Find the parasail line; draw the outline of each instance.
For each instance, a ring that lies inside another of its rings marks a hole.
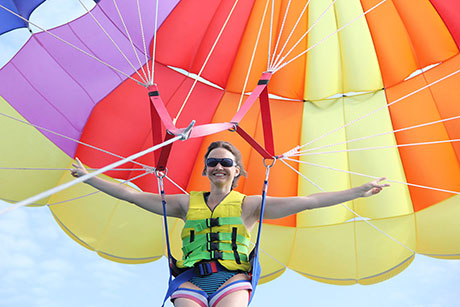
[[[297,160],[289,158],[284,158],[287,160],[318,167],[340,172],[348,173],[349,174],[361,176],[374,179],[379,179],[380,177],[373,176],[351,171],[344,170],[326,166],[313,163],[310,162]],[[416,184],[388,179],[386,179],[386,181],[405,185],[415,187],[442,192],[458,195],[460,195],[460,191],[454,191],[438,188],[432,187]]]
[[[13,170],[40,171],[69,171],[72,169],[66,168],[31,168],[19,167],[15,168],[9,167],[0,167],[0,170]],[[112,169],[112,171],[140,171],[141,169],[120,168],[118,169],[114,168],[116,169]],[[99,169],[91,168],[87,168],[87,170],[93,171]]]
[[[159,0],[156,0],[155,15],[154,37],[153,42],[152,55],[152,59],[151,76],[149,82],[150,85],[153,85],[154,81],[154,70],[156,54],[157,36],[158,18],[158,14]]]
[[[260,37],[262,30],[267,11],[269,0],[267,0],[265,7],[263,16],[260,24],[258,33],[253,51],[251,59],[249,65],[248,70],[240,98],[237,109],[237,113],[239,111],[242,102],[249,77],[252,67],[255,56],[255,55],[259,41],[260,41]]]
[[[271,59],[271,49],[273,30],[273,25],[274,7],[274,0],[272,0],[272,4],[270,21],[270,25],[269,40],[268,49],[267,66],[267,70],[269,70]]]
[[[290,156],[306,156],[322,154],[340,153],[347,152],[364,151],[369,150],[394,148],[407,147],[413,146],[428,145],[447,143],[451,143],[460,141],[460,139],[452,139],[448,140],[436,141],[422,142],[416,143],[400,144],[392,145],[380,146],[370,147],[356,148],[340,150],[333,151],[319,152],[314,152],[294,154]]]
[[[96,191],[86,194],[73,198],[61,201],[54,203],[47,204],[46,206],[52,206],[60,204],[69,202],[87,197],[101,192],[100,190],[96,190]],[[151,173],[147,172],[144,172],[144,173],[129,179],[120,182],[120,184],[125,184],[140,178]]]
[[[276,262],[282,266],[286,269],[288,269],[290,268],[279,260],[274,257],[264,250],[259,246],[259,250]],[[255,246],[255,243],[251,241],[250,242],[251,244]],[[291,270],[295,272],[297,271]]]
[[[185,194],[189,195],[189,193],[178,184],[165,174],[165,178],[169,181],[175,186],[179,189]]]
[[[117,11],[124,28],[131,45],[133,52],[137,59],[146,81],[146,83],[149,79],[143,67],[143,65],[136,51],[136,47],[127,28],[124,20],[122,16],[118,6],[116,0],[113,0],[114,5]],[[148,68],[148,60],[146,60],[147,65],[146,65]],[[143,34],[142,26],[141,24],[141,30]],[[147,55],[144,53],[146,59],[147,59]],[[78,0],[80,1],[82,0]]]
[[[300,149],[313,143],[325,137],[345,128],[356,122],[361,120],[383,109],[387,109],[390,106],[411,96],[425,89],[459,73],[460,69],[443,77],[424,86],[404,96],[399,98],[392,102],[384,106],[378,108],[373,111],[354,120],[341,127],[332,130],[315,139],[308,142],[300,146],[298,149]]]
[[[49,31],[30,21],[10,10],[1,4],[0,3],[0,8],[2,8],[16,16],[24,21],[29,23],[38,28],[44,32],[52,36],[62,42],[88,56],[102,64],[119,73],[132,80],[138,84],[143,86],[146,87],[147,85],[125,73],[106,62],[102,60],[82,49],[69,42]]]
[[[335,0],[329,4],[329,5],[320,15],[317,19],[307,30],[297,41],[291,48],[287,53],[285,56],[281,57],[281,55],[284,51],[296,28],[309,4],[310,0],[307,3],[293,28],[282,49],[277,56],[276,60],[272,65],[271,69],[276,69],[281,63],[297,46],[319,22],[325,15],[334,4],[337,0]]]
[[[292,36],[300,21],[300,20],[307,9],[308,5],[309,5],[311,0],[308,0],[304,7],[300,13],[298,18],[294,25],[294,26],[288,36],[288,37],[284,43],[284,44],[280,51],[276,57],[276,58],[271,64],[271,69],[275,68],[277,66],[274,64],[278,62],[280,57],[287,45]],[[281,34],[280,32],[279,38],[281,38]],[[287,15],[287,11],[285,16],[286,17]],[[307,34],[309,30],[307,30]]]
[[[292,170],[307,181],[314,186],[319,190],[322,191],[322,188],[314,182],[297,170],[286,162],[285,163],[284,158],[283,158],[278,159],[282,162]]]
[[[142,20],[142,16],[140,8],[140,4],[139,0],[136,0],[137,4],[138,13],[140,25],[141,34],[143,43],[143,45],[145,60],[147,70],[147,74],[150,76],[151,75],[150,68],[148,64],[148,54],[147,50],[145,37],[143,24]],[[149,80],[152,81],[152,79]]]
[[[383,0],[362,14],[358,16],[354,19],[344,25],[315,44],[299,54],[290,60],[286,62],[281,65],[277,65],[277,68],[273,71],[276,72],[284,67],[290,63],[306,53],[320,44],[331,37],[350,25],[357,21],[360,18],[364,16],[382,4],[388,0]]]
[[[187,138],[191,127],[189,126],[187,131],[180,135],[178,135],[164,142],[132,155],[124,159],[117,161],[102,168],[97,171],[90,173],[58,186],[21,201],[4,210],[0,211],[0,215],[4,214],[8,212],[27,205],[37,201],[61,191],[79,183],[83,182],[91,178],[114,168],[127,162],[129,162],[142,156],[149,153],[168,145],[178,140],[183,140]]]
[[[116,154],[111,152],[95,146],[78,140],[67,136],[44,127],[24,121],[7,114],[0,112],[0,116],[1,115],[24,124],[31,126],[39,130],[45,131],[77,143],[107,154],[121,159],[124,159],[125,157]],[[132,161],[132,163],[136,164],[143,167],[151,167],[136,161]]]
[[[227,25],[229,20],[233,13],[236,6],[239,1],[240,0],[235,0],[234,4],[227,17],[220,31],[209,52],[199,72],[195,78],[191,88],[190,89],[181,107],[176,116],[173,120],[173,122],[175,125],[184,108],[188,100],[198,81],[198,79],[201,75],[209,60],[223,32]]]
[[[307,149],[300,151],[293,151],[288,154],[284,155],[287,157],[293,155],[306,153],[311,151],[325,148],[332,147],[339,145],[351,143],[357,141],[363,140],[371,138],[385,135],[389,134],[393,134],[399,132],[413,129],[431,125],[448,121],[458,119],[460,118],[460,116],[455,116],[449,118],[435,121],[417,125],[412,126],[398,129],[390,131],[380,133],[368,136],[353,139],[345,141],[340,142],[338,143],[325,145],[314,148]]]
[[[95,16],[92,13],[84,4],[82,0],[78,0],[87,12],[93,19],[99,27],[113,44],[122,56],[136,73],[139,77],[144,83],[147,83],[148,78],[146,77],[144,69],[143,70],[142,65],[139,59],[139,62],[140,66],[145,76],[145,79],[140,75],[138,71],[124,53],[119,47],[118,45],[99,22]],[[117,10],[118,10],[118,8],[114,1],[114,3]],[[123,19],[120,17],[122,19],[122,23],[124,24]],[[133,50],[134,50],[134,46],[132,44]],[[137,57],[137,53],[134,51],[136,55]],[[129,38],[129,33],[128,36]],[[131,42],[130,38],[129,39]]]
[[[356,212],[349,207],[343,203],[339,204],[357,217],[362,219],[362,221],[363,221],[384,235],[392,240],[405,248],[415,254],[417,254],[417,252],[412,249],[396,239],[379,228],[372,223],[365,219]],[[286,158],[286,160],[302,163],[304,161],[299,161],[292,159]],[[301,176],[309,181],[304,175],[297,171],[296,172]],[[370,177],[375,179],[379,179],[381,177],[378,177],[363,175],[364,176]],[[289,166],[283,159],[280,159],[283,163]],[[319,188],[322,192],[326,192],[323,188],[319,187]],[[390,182],[394,182],[396,181],[386,180]],[[291,169],[293,169],[292,166]]]
[[[281,36],[281,35],[283,32],[285,24],[290,7],[292,0],[289,0],[286,8],[286,12],[285,12],[281,26],[275,47],[273,52],[273,56],[270,62],[269,67],[272,67],[273,65],[272,61],[273,61],[275,57],[274,56],[276,53],[280,42]],[[309,2],[311,0],[307,1]],[[271,50],[269,53],[270,54]],[[307,4],[308,6],[308,3]]]

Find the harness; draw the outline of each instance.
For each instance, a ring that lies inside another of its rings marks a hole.
[[[256,87],[239,110],[228,123],[199,125],[190,133],[190,128],[194,123],[183,131],[184,139],[191,137],[200,137],[229,129],[236,132],[264,158],[264,164],[266,168],[266,176],[263,189],[258,232],[255,245],[247,260],[247,250],[242,246],[246,245],[241,238],[232,239],[231,246],[213,244],[215,234],[210,234],[203,242],[207,242],[208,252],[210,260],[244,262],[250,262],[251,281],[253,289],[250,301],[251,301],[260,276],[261,270],[259,262],[259,247],[261,228],[263,219],[268,182],[269,171],[279,156],[275,156],[271,118],[267,86],[272,74],[271,70],[263,73]],[[177,289],[179,285],[193,277],[219,271],[219,266],[209,262],[202,263],[197,259],[202,256],[201,252],[195,252],[201,256],[189,261],[187,265],[193,264],[194,268],[178,268],[176,259],[171,256],[166,213],[166,203],[164,195],[163,180],[167,170],[166,165],[172,145],[168,145],[159,152],[155,151],[155,173],[158,179],[159,190],[162,198],[164,220],[168,258],[170,270],[169,287],[163,304],[172,293]],[[177,129],[168,112],[159,94],[156,84],[152,84],[149,88],[149,92],[151,111],[153,144],[157,144],[162,141],[162,124],[166,127],[165,141],[172,138],[176,134],[181,133],[182,129]],[[258,98],[260,104],[264,141],[263,147],[238,124]],[[265,164],[266,159],[274,159],[270,166]],[[197,247],[186,244],[192,253]],[[216,223],[211,220],[204,223]],[[220,253],[221,249],[228,252]],[[233,256],[227,251],[233,251]],[[237,245],[235,250],[235,240]],[[232,259],[223,259],[227,257]]]

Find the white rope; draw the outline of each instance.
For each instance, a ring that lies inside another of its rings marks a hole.
[[[237,111],[240,109],[241,105],[245,92],[249,77],[252,67],[256,52],[263,26],[267,11],[269,0],[267,0],[266,3],[263,16],[259,27],[258,33],[253,51],[251,59],[249,65],[248,70],[243,87],[238,106]]]
[[[290,60],[281,65],[277,65],[279,66],[273,71],[275,72],[279,71],[281,69],[292,62],[306,53],[320,44],[328,39],[342,30],[355,22],[359,19],[367,14],[388,0],[383,0],[365,12],[341,27],[334,32],[330,34],[315,44],[299,54]]]
[[[73,201],[91,196],[101,192],[102,191],[99,190],[83,195],[73,198],[61,201],[54,203],[47,204],[47,206],[52,206],[56,205]],[[144,173],[137,176],[123,181],[119,183],[121,184],[125,184],[140,178],[144,176],[150,174],[147,172]]]
[[[112,38],[109,34],[92,13],[84,4],[81,0],[79,0],[79,1],[83,7],[87,12],[93,19],[106,36],[112,43],[116,48],[128,64],[144,83],[147,83],[147,79],[145,79],[141,76],[137,70],[118,45]],[[116,5],[114,6],[118,9]]]
[[[318,18],[312,25],[312,26],[308,28],[306,32],[302,35],[289,51],[280,59],[279,60],[279,56],[281,56],[281,53],[287,45],[287,40],[285,44],[285,45],[282,50],[278,56],[277,60],[272,68],[274,71],[280,64],[281,66],[281,62],[285,60],[290,54],[301,42],[308,34],[319,22],[325,15],[330,8],[334,5],[337,0],[334,0],[322,13]],[[291,35],[293,34],[294,30],[294,28],[291,33]],[[299,23],[301,15],[298,20],[298,21]]]
[[[227,25],[229,20],[233,13],[236,6],[239,1],[240,0],[235,0],[235,1],[232,8],[227,16],[226,20],[221,28],[219,33],[210,50],[198,74],[194,79],[194,81],[181,107],[176,116],[173,120],[173,122],[175,125],[184,108],[187,103],[190,96],[196,85],[212,54],[216,46],[220,39],[223,32]]]
[[[276,57],[276,58],[271,64],[270,69],[272,69],[276,68],[276,65],[274,64],[278,62],[281,55],[284,51],[287,46],[287,45],[291,38],[301,19],[301,18],[305,12],[311,0],[308,0],[306,4],[300,14],[290,33],[287,38],[282,48]],[[281,36],[281,32],[279,36],[280,37]],[[307,33],[309,31],[308,29]],[[287,16],[286,14],[285,17]]]
[[[328,154],[334,153],[353,152],[370,150],[395,148],[406,147],[425,145],[429,145],[447,143],[451,143],[460,141],[460,139],[452,139],[450,140],[435,141],[423,142],[416,143],[402,144],[390,145],[382,146],[368,147],[360,148],[356,148],[340,150],[333,151],[317,152],[312,152],[300,154],[290,155],[293,156],[307,156],[311,155]]]
[[[289,158],[284,158],[287,160],[309,165],[317,167],[331,170],[359,176],[375,179],[379,179],[380,177],[373,176],[360,173],[351,171],[344,170],[326,166],[313,163],[304,161],[297,160]],[[451,194],[460,195],[460,191],[454,191],[443,189],[432,187],[416,184],[404,182],[388,179],[385,181],[415,187],[442,192],[450,193]]]
[[[273,30],[273,26],[274,8],[274,0],[272,0],[272,5],[270,23],[269,40],[268,49],[267,66],[267,71],[269,70],[271,58],[271,49]]]
[[[322,188],[314,182],[308,178],[300,172],[286,162],[285,163],[284,158],[278,159],[283,163],[300,176],[314,186],[319,190],[322,191]]]
[[[169,177],[166,175],[165,174],[165,178],[169,181],[175,186],[179,189],[185,194],[189,195],[189,193],[179,185],[175,182]]]
[[[17,167],[0,167],[0,170],[11,170],[30,171],[69,171],[72,169],[66,168],[35,168]],[[139,171],[140,169],[119,168],[118,168],[114,168],[116,169],[112,169],[112,171]],[[87,168],[87,170],[93,171],[98,169],[91,168]]]
[[[123,164],[129,162],[158,149],[168,145],[180,139],[184,139],[184,135],[179,135],[164,142],[132,155],[124,159],[117,161],[102,168],[97,171],[90,173],[63,184],[56,187],[43,192],[19,202],[1,211],[0,210],[0,215],[4,214],[11,211],[30,204],[59,192],[72,186],[87,180]]]
[[[116,0],[112,0],[119,16],[124,28],[125,32],[126,33],[128,38],[134,54],[139,64],[139,66],[143,73],[145,80],[146,84],[149,79],[144,69],[143,64],[140,59],[136,50],[136,46],[135,46],[128,29],[123,18],[118,6]],[[145,57],[147,58],[146,54]]]
[[[0,7],[11,13],[17,17],[29,23],[62,42],[86,55],[102,64],[123,75],[128,78],[145,87],[146,87],[146,85],[140,81],[134,78],[118,69],[111,65],[105,62],[93,55],[76,46],[69,42],[63,39],[51,32],[26,19],[23,17],[10,10],[1,4],[0,3]]]
[[[137,7],[139,19],[141,33],[143,44],[144,53],[146,66],[147,70],[147,73],[150,77],[151,73],[150,71],[150,67],[148,64],[148,54],[147,50],[145,37],[143,24],[142,17],[139,0],[137,0]],[[151,81],[153,80],[149,79],[150,82],[148,83],[150,84],[153,82]]]
[[[338,143],[325,145],[313,148],[306,149],[301,151],[298,151],[294,150],[284,156],[288,157],[291,156],[298,154],[301,154],[309,152],[316,150],[327,148],[350,143],[358,141],[385,135],[390,134],[394,134],[400,132],[427,126],[452,120],[459,119],[460,117],[460,116],[455,116],[448,118],[444,119],[426,123],[398,129],[372,135],[353,139],[345,141],[340,142]]]
[[[386,109],[390,106],[411,96],[425,89],[457,74],[460,72],[460,69],[443,77],[424,86],[402,97],[401,97],[394,101],[376,109],[367,114],[360,117],[344,125],[343,126],[332,130],[315,139],[310,141],[305,144],[302,145],[298,148],[300,149],[313,143],[325,137],[343,129],[357,122],[374,114],[381,110]]]
[[[415,254],[418,253],[412,249],[396,239],[382,230],[366,219],[361,216],[356,212],[344,204],[342,202],[340,205],[353,214],[357,217],[361,219],[370,226],[392,240],[405,248]],[[292,159],[286,159],[288,160],[296,162],[302,162]],[[325,190],[320,187],[319,188],[322,192],[326,192]],[[282,159],[280,160],[287,165],[289,164],[285,163]],[[377,179],[380,177],[374,177],[373,178]],[[302,175],[302,177],[306,179],[306,177]],[[317,185],[314,186],[318,187]],[[395,181],[390,181],[393,182]]]
[[[155,13],[155,17],[154,36],[152,52],[152,58],[151,77],[149,83],[149,84],[153,84],[154,82],[154,72],[155,66],[156,52],[157,38],[158,18],[158,14],[159,0],[156,0]]]
[[[273,65],[272,61],[275,59],[274,55],[276,54],[284,28],[287,17],[290,7],[292,0],[289,0],[288,5],[287,3],[286,11],[283,17],[283,19],[280,30],[278,36],[273,53],[273,56],[270,62],[269,67],[272,67]]]
[[[11,119],[19,122],[23,124],[31,126],[39,130],[48,132],[55,135],[59,136],[63,138],[74,142],[93,149],[121,159],[124,159],[125,157],[116,154],[98,147],[80,141],[62,134],[43,127],[38,125],[27,122],[4,113],[0,112],[0,115],[4,116]],[[132,163],[136,164],[143,167],[150,167],[146,165],[136,161],[132,161]]]

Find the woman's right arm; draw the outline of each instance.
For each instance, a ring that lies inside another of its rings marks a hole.
[[[151,212],[161,215],[163,214],[163,209],[161,196],[157,194],[137,191],[127,186],[120,183],[112,182],[96,177],[92,177],[84,182],[105,193],[116,198],[133,203],[134,204]],[[188,195],[182,194],[176,195],[167,195],[166,198],[167,205],[166,206],[166,212],[167,216],[175,217],[185,219],[189,200]],[[73,177],[80,177],[87,174],[88,172],[77,157],[76,159],[77,164],[71,164],[75,168],[70,171]]]

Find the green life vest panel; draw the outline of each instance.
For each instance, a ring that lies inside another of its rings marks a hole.
[[[206,204],[204,196],[205,192],[191,192],[189,206],[184,227],[181,235],[183,243],[183,259],[175,264],[180,268],[192,267],[197,263],[204,260],[216,260],[223,266],[229,270],[236,270],[249,271],[250,267],[249,260],[249,251],[250,234],[243,223],[241,218],[242,208],[241,208],[245,195],[235,191],[231,191],[212,211]]]

